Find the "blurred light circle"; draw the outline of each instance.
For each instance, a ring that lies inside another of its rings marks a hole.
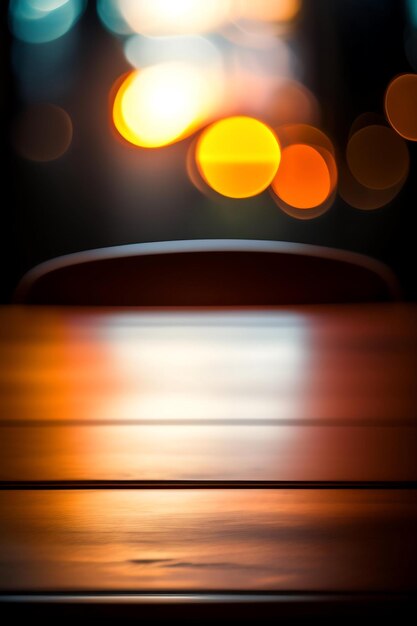
[[[198,141],[196,151],[196,159],[198,168],[203,178],[212,189],[225,196],[235,198],[247,198],[259,194],[269,186],[277,172],[281,157],[280,147],[273,131],[262,122],[254,118],[243,116],[226,118],[214,123],[204,131]]]
[[[276,125],[293,124],[297,123],[312,124],[317,123],[319,116],[319,105],[317,100],[313,94],[302,84],[294,80],[283,80],[278,86],[266,108],[266,113],[272,124]]]
[[[310,145],[300,144],[295,144],[283,148],[281,162],[276,176],[272,182],[272,188],[276,195],[288,205],[298,209],[311,209],[322,205],[328,198],[332,190],[331,175],[326,161],[319,150]]]
[[[407,7],[409,16],[411,23],[415,26],[417,26],[417,0],[407,0]]]
[[[328,212],[333,205],[337,195],[335,191],[321,204],[319,206],[307,209],[300,209],[290,205],[277,196],[272,187],[270,189],[271,197],[280,210],[292,218],[302,221],[307,221],[318,218]]]
[[[310,146],[316,150],[323,158],[327,165],[330,177],[331,185],[330,193],[333,193],[337,185],[338,179],[338,170],[335,157],[335,149],[332,141],[323,131],[318,128],[308,124],[287,124],[277,128],[276,130],[281,146],[286,147],[296,144],[300,144]]]
[[[38,162],[47,162],[60,158],[68,149],[72,140],[73,130],[71,118],[65,110],[58,106],[51,104],[37,104],[31,106],[21,113],[15,122],[12,131],[12,144],[17,153],[26,159]]]
[[[221,54],[215,45],[205,37],[192,35],[165,37],[149,37],[141,35],[133,35],[128,37],[125,43],[124,48],[125,57],[132,66],[138,69],[161,63],[174,62],[191,63],[202,67],[221,66],[223,62]]]
[[[104,26],[110,31],[119,35],[127,35],[133,33],[132,29],[126,21],[121,11],[120,0],[97,0],[97,12],[100,19]]]
[[[334,146],[330,138],[322,131],[320,129],[308,124],[300,123],[295,124],[286,124],[278,127],[277,132],[281,146],[287,146],[295,144],[315,145],[320,146],[334,155],[335,151]]]
[[[384,116],[373,112],[366,112],[361,114],[357,117],[353,123],[350,128],[349,135],[349,139],[357,132],[363,128],[374,125],[379,126],[387,126],[386,120]]]
[[[388,87],[385,96],[385,109],[387,117],[392,127],[404,138],[413,141],[417,141],[417,74],[404,74],[394,79]]]
[[[387,205],[398,195],[407,179],[407,175],[397,184],[390,188],[386,189],[372,189],[360,184],[352,174],[346,164],[341,164],[339,171],[339,184],[338,189],[340,197],[349,205],[356,209],[367,211],[377,210]]]
[[[73,81],[76,68],[74,62],[74,49],[77,45],[76,38],[64,37],[57,40],[39,45],[28,44],[17,39],[12,40],[11,53],[11,64],[14,72],[20,95],[25,102],[54,102],[67,92]]]
[[[260,21],[285,22],[294,20],[301,8],[302,0],[239,0],[235,0],[240,18],[249,20]]]
[[[133,31],[139,33],[156,36],[182,34],[196,34],[215,31],[229,20],[230,0],[118,0],[120,12]]]
[[[390,127],[375,125],[370,125],[353,134],[348,143],[346,154],[347,163],[351,172],[360,184],[373,189],[387,189],[399,183],[407,173],[409,168],[409,154],[405,142]]]
[[[42,0],[11,0],[9,7],[9,17],[10,27],[14,35],[19,39],[27,43],[37,44],[44,43],[55,40],[64,35],[73,27],[85,9],[85,0],[67,0],[64,2],[42,2]]]
[[[196,156],[196,151],[198,139],[194,139],[189,147],[187,151],[186,164],[186,169],[188,177],[190,181],[196,189],[206,196],[211,197],[215,195],[213,190],[208,186],[206,182],[201,175],[197,165]]]
[[[186,137],[207,121],[217,103],[220,89],[211,78],[197,68],[189,65],[178,63],[165,63],[129,73],[117,91],[113,107],[113,119],[116,129],[128,142],[139,147],[154,148],[171,144]]]
[[[330,191],[329,195],[336,191],[338,183],[339,175],[338,168],[335,157],[334,153],[319,145],[313,145],[312,147],[318,151],[325,161],[327,166],[330,178]]]
[[[60,7],[70,0],[28,0],[28,3],[37,11],[42,11],[47,12],[52,11]]]
[[[290,76],[293,72],[293,54],[287,42],[275,37],[275,43],[269,46],[252,48],[245,46],[243,41],[240,45],[229,44],[225,65],[227,76],[227,87],[229,91],[228,100],[229,108],[226,115],[246,113],[255,117],[260,117],[270,124],[274,124],[274,112],[275,102],[274,95],[279,84],[285,76]]]

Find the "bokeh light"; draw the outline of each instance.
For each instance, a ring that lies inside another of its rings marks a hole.
[[[347,163],[351,172],[360,184],[371,189],[379,190],[388,189],[399,183],[407,173],[409,168],[409,153],[405,142],[390,127],[375,125],[370,125],[353,134],[349,140],[346,152]]]
[[[397,184],[387,189],[371,189],[359,183],[349,170],[348,165],[344,163],[339,166],[339,182],[338,189],[340,197],[353,208],[365,211],[370,211],[379,209],[389,204],[398,195],[407,179],[407,175]]]
[[[283,148],[281,163],[276,176],[272,182],[272,188],[276,195],[287,204],[297,209],[311,209],[322,205],[328,198],[332,189],[332,183],[331,176],[327,162],[318,149],[312,146],[303,144],[295,144]]]
[[[216,122],[204,131],[199,139],[196,150],[196,158],[199,171],[209,186],[222,195],[234,198],[246,198],[259,194],[269,186],[277,172],[281,157],[280,147],[277,138],[271,129],[259,120],[244,116],[238,116],[224,119]]]
[[[417,141],[417,74],[404,74],[394,79],[388,87],[385,97],[385,109],[388,120],[397,133],[408,140]]]
[[[55,101],[65,96],[73,83],[73,79],[77,69],[74,62],[74,58],[77,53],[77,38],[67,36],[54,41],[38,45],[29,44],[16,39],[12,40],[11,55],[11,62],[21,98],[29,102]]]
[[[229,48],[224,55],[227,78],[228,95],[227,100],[230,108],[226,115],[236,115],[244,113],[256,117],[260,117],[270,124],[274,124],[274,112],[277,102],[276,92],[282,81],[292,77],[295,65],[294,55],[287,42],[275,37],[264,37],[264,46],[252,47],[253,38],[248,36],[246,44],[244,38],[240,44],[229,43]],[[226,112],[222,112],[224,117]]]
[[[132,66],[139,69],[157,64],[170,62],[191,63],[203,68],[212,67],[221,67],[223,62],[222,57],[217,47],[208,39],[204,37],[191,35],[183,36],[161,37],[148,37],[140,35],[133,35],[127,38],[124,47],[125,57]]]
[[[47,162],[60,158],[68,149],[72,140],[73,130],[71,118],[65,110],[58,106],[51,104],[43,103],[30,106],[17,118],[13,127],[11,136],[13,147],[20,156],[36,162]]]
[[[314,124],[318,122],[320,115],[318,102],[314,95],[302,84],[294,80],[281,80],[265,108],[265,113],[271,124],[279,126],[286,124]]]
[[[186,165],[186,169],[188,177],[190,181],[197,190],[204,195],[208,197],[213,197],[216,193],[211,189],[203,178],[198,168],[196,156],[196,151],[198,142],[198,138],[195,138],[191,143],[187,150]]]
[[[301,7],[301,0],[239,0],[235,1],[241,18],[249,20],[276,22],[287,22],[292,20],[299,14]]]
[[[338,170],[335,155],[335,149],[332,141],[323,131],[318,128],[308,124],[286,124],[276,129],[281,146],[284,147],[299,144],[310,146],[322,156],[326,163],[330,177],[330,190],[329,197],[335,191],[338,181]]]
[[[181,34],[195,34],[214,31],[229,21],[230,11],[230,0],[122,0],[118,0],[119,8],[121,14],[134,32],[154,36],[159,36]]]
[[[68,2],[68,0],[28,0],[30,5],[36,10],[47,12],[52,11],[60,7]]]
[[[413,25],[417,27],[417,0],[407,0],[407,7],[410,20]]]
[[[207,121],[221,98],[221,86],[213,78],[192,65],[177,63],[166,63],[157,65],[130,73],[121,84],[115,98],[113,108],[113,121],[120,135],[130,143],[139,147],[154,148],[168,145],[186,137]]]
[[[19,39],[25,42],[33,44],[39,44],[53,41],[64,35],[73,27],[84,11],[86,4],[86,0],[67,0],[63,1],[41,0],[11,0],[9,7],[9,20],[11,29],[14,35]]]
[[[101,21],[107,30],[118,35],[127,35],[133,32],[131,28],[125,19],[121,11],[121,8],[119,0],[97,0],[97,12]]]
[[[294,144],[301,144],[319,146],[327,150],[334,155],[335,151],[332,141],[323,131],[318,128],[308,124],[300,123],[295,124],[286,124],[277,128],[277,133],[282,146],[286,146]]]
[[[383,115],[373,112],[366,112],[361,114],[355,119],[350,128],[348,140],[357,132],[363,128],[374,125],[381,126],[387,126],[385,117]]]

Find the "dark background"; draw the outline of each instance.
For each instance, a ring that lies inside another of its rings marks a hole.
[[[411,166],[408,180],[398,197],[390,205],[375,211],[360,211],[347,206],[339,196],[329,213],[310,221],[298,221],[279,211],[267,192],[256,198],[241,201],[205,197],[192,186],[186,175],[185,162],[188,141],[156,151],[131,150],[116,140],[109,124],[109,92],[115,79],[129,68],[116,39],[103,28],[96,14],[95,3],[90,0],[85,14],[76,27],[77,44],[67,59],[55,97],[47,100],[64,107],[71,115],[74,126],[73,144],[61,159],[47,164],[32,163],[17,156],[10,147],[9,131],[15,117],[24,105],[11,61],[11,39],[7,25],[7,2],[1,2],[0,50],[1,54],[0,100],[5,168],[4,172],[1,232],[3,261],[0,299],[6,303],[23,273],[40,262],[64,254],[92,248],[129,243],[178,239],[223,238],[271,239],[323,245],[366,253],[387,263],[399,277],[408,299],[415,300],[417,295],[414,267],[416,260],[414,218],[416,207],[416,145],[409,143]],[[322,127],[334,141],[338,150],[343,152],[351,125],[359,114],[370,111],[383,114],[383,96],[389,81],[399,73],[413,71],[405,56],[404,35],[407,25],[405,6],[403,0],[305,0],[297,31],[297,39],[301,48],[305,69],[303,81],[317,96],[322,108]]]

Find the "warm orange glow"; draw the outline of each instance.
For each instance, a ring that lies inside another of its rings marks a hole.
[[[325,161],[329,172],[330,178],[330,192],[329,196],[335,192],[338,184],[339,173],[338,172],[338,168],[334,154],[325,148],[321,146],[315,145],[314,148],[318,151]]]
[[[51,589],[64,593],[74,588],[88,594],[95,593],[135,592],[139,589],[158,594],[161,589],[184,596],[192,591],[227,589],[262,593],[265,588],[281,593],[303,589],[315,593],[322,589],[342,593],[348,588],[367,593],[371,589],[406,590],[414,576],[413,567],[416,555],[414,530],[417,519],[415,501],[407,490],[259,489],[133,489],[75,490],[5,490],[0,492],[1,520],[0,547],[2,558],[0,581],[3,593],[24,593],[33,589],[47,593]],[[405,550],[409,551],[409,559],[398,559]]]
[[[281,163],[277,175],[272,183],[272,187],[277,196],[289,205],[299,209],[309,209],[319,206],[326,201],[331,192],[331,176],[325,159],[318,150],[312,146],[301,144],[294,144],[283,149]]]
[[[15,149],[23,158],[37,162],[48,162],[59,158],[66,152],[72,141],[73,130],[71,118],[66,111],[56,105],[48,104],[35,104],[26,109],[16,121],[12,134],[12,142]]]
[[[299,13],[301,6],[301,0],[239,0],[237,4],[242,18],[250,20],[268,21],[287,22],[293,20]]]
[[[347,162],[351,172],[358,182],[366,187],[377,190],[388,189],[399,183],[407,173],[409,168],[409,154],[405,142],[389,127],[376,125],[372,125],[361,129],[352,136],[348,143],[346,154]]]
[[[296,144],[301,144],[310,146],[317,150],[324,159],[327,165],[329,171],[331,182],[331,189],[330,193],[334,192],[337,186],[338,178],[338,171],[335,158],[335,148],[330,138],[320,129],[309,124],[302,123],[287,124],[278,127],[277,132],[281,146],[285,147]]]
[[[165,63],[130,73],[121,85],[115,97],[113,108],[113,121],[119,133],[130,143],[139,147],[154,148],[171,144],[189,135],[205,122],[213,110],[217,98],[220,98],[220,87],[216,79],[212,80],[199,68],[180,63]]]
[[[387,90],[385,98],[385,108],[388,119],[393,128],[403,137],[408,140],[417,141],[417,74],[405,74],[398,77],[391,82]]]
[[[320,129],[305,123],[296,123],[292,124],[287,124],[277,128],[277,134],[279,138],[280,144],[284,147],[295,144],[300,144],[316,146],[320,146],[334,155],[335,151],[333,144],[329,137],[322,131]]]
[[[263,123],[253,118],[242,116],[227,118],[215,123],[204,132],[198,142],[196,152],[197,165],[201,174],[207,183],[216,191],[225,196],[236,198],[245,198],[259,194],[269,186],[277,172],[281,157],[281,153],[277,138],[271,129]]]

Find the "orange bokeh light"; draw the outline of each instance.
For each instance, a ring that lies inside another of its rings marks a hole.
[[[388,120],[397,133],[408,140],[417,141],[417,74],[404,74],[394,79],[388,87],[385,97],[385,109]]]
[[[323,131],[316,127],[305,123],[284,124],[277,128],[277,133],[281,146],[285,147],[296,144],[308,145],[318,151],[325,161],[329,171],[331,182],[331,188],[329,196],[335,191],[338,181],[338,170],[335,158],[335,149],[331,140]]]
[[[332,190],[332,184],[331,175],[326,160],[317,148],[304,144],[294,144],[283,148],[281,163],[277,174],[272,183],[272,188],[276,195],[288,205],[298,209],[311,209],[322,205],[328,198]]]
[[[241,17],[250,20],[285,22],[293,20],[298,14],[301,8],[301,0],[239,0],[235,0]]]

